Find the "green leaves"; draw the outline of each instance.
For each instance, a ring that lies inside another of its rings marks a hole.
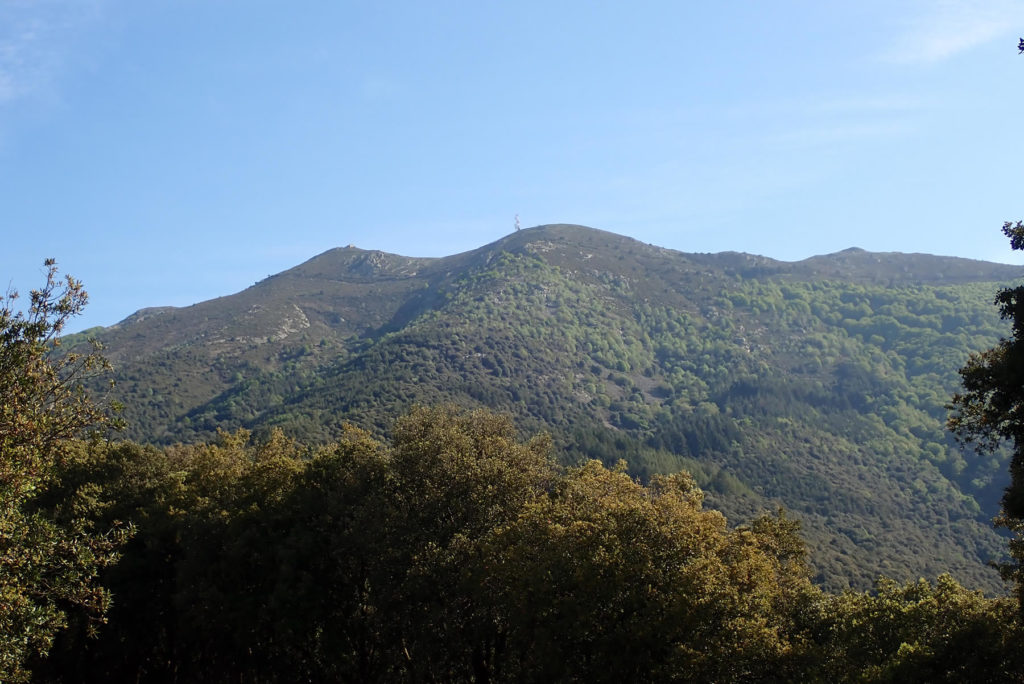
[[[987,599],[978,592],[967,590],[948,575],[940,575],[933,583],[923,579],[903,584],[884,579],[878,580],[874,592],[856,593],[822,597],[815,607],[818,616],[809,618],[809,634],[813,635],[814,673],[823,681],[918,682],[1016,681],[1023,665],[1018,644],[1021,632],[1012,601]]]
[[[80,312],[87,299],[81,284],[69,276],[59,282],[55,261],[47,259],[47,281],[41,289],[31,291],[28,312],[15,310],[16,293],[10,293],[0,301],[0,681],[22,681],[28,677],[27,661],[48,653],[56,633],[66,625],[71,611],[84,615],[90,631],[103,618],[108,606],[108,594],[94,582],[97,572],[116,558],[116,551],[130,531],[117,523],[106,532],[98,532],[83,520],[81,507],[68,518],[41,507],[38,498],[66,463],[73,440],[105,424],[108,415],[86,395],[80,384],[108,366],[97,352],[59,354],[60,334],[69,318]]]
[[[998,521],[1014,534],[1009,550],[1014,563],[1003,568],[1004,576],[1015,579],[1021,610],[1024,614],[1024,546],[1021,542],[1021,523],[1024,519],[1024,285],[1000,290],[995,299],[1002,318],[1012,323],[1012,336],[1002,339],[992,348],[972,354],[960,371],[964,391],[953,395],[948,426],[961,441],[973,443],[983,451],[994,452],[1003,442],[1012,445],[1013,454],[1009,466],[1010,480],[1002,499],[1002,515]],[[1002,232],[1010,239],[1012,249],[1024,249],[1024,223],[1006,222]]]
[[[223,433],[216,444],[164,448],[95,443],[78,451],[49,497],[82,501],[98,528],[117,518],[134,520],[140,531],[124,548],[122,561],[104,572],[116,600],[96,642],[75,633],[58,640],[48,672],[81,681],[177,678],[193,681],[630,681],[952,681],[966,672],[995,681],[1013,665],[1018,630],[1007,601],[992,601],[944,577],[933,584],[881,581],[874,592],[829,595],[814,587],[799,523],[782,510],[731,528],[722,513],[704,508],[704,494],[687,473],[653,476],[647,484],[594,460],[564,470],[553,463],[546,437],[522,440],[508,417],[450,407],[416,409],[398,421],[389,444],[349,425],[332,445],[310,451],[278,434],[252,443],[245,432]]]
[[[186,678],[291,680],[297,675],[316,680],[390,681],[403,678],[454,681],[548,681],[572,677],[601,682],[684,676],[715,680],[773,667],[786,650],[786,594],[808,584],[793,524],[784,518],[730,531],[719,513],[702,509],[702,494],[688,475],[658,476],[647,487],[595,461],[564,471],[553,464],[545,436],[522,442],[508,417],[443,407],[419,408],[397,422],[390,446],[350,427],[339,441],[312,454],[277,434],[265,443],[250,444],[245,433],[222,434],[217,444],[154,450],[131,445],[94,445],[80,455],[61,486],[94,498],[98,525],[115,517],[135,520],[139,528],[121,563],[106,574],[118,600],[99,643],[64,643],[54,667],[59,670],[73,654],[79,672],[110,680],[158,674],[167,662]]]

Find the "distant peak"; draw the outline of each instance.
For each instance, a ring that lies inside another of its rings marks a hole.
[[[516,231],[498,240],[495,244],[501,244],[505,246],[522,245],[539,241],[553,241],[580,244],[638,242],[632,238],[595,228],[576,224],[544,224]]]

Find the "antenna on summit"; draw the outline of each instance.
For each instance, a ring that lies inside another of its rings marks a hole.
[[[514,223],[515,231],[519,231],[520,229],[520,221],[518,213],[515,216]]]

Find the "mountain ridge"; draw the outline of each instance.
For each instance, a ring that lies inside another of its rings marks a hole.
[[[956,371],[969,352],[990,346],[1006,330],[991,302],[996,287],[1024,274],[1020,267],[929,255],[876,254],[857,249],[787,263],[744,253],[689,254],[583,226],[561,224],[524,229],[465,253],[422,259],[351,247],[333,248],[239,292],[188,307],[143,309],[114,327],[96,332],[112,360],[131,438],[160,443],[214,438],[217,430],[244,427],[262,434],[276,426],[309,443],[329,440],[347,420],[382,434],[395,417],[413,405],[452,402],[512,413],[525,431],[550,430],[567,463],[595,456],[610,463],[625,457],[636,476],[685,468],[708,490],[709,501],[737,520],[782,503],[802,518],[816,553],[823,584],[865,587],[880,571],[907,577],[950,569],[993,592],[1001,585],[984,562],[998,558],[1004,544],[986,523],[996,511],[1006,461],[960,452],[943,428],[945,403],[957,384]]]
[[[353,245],[331,248],[295,266],[273,275],[239,292],[215,298],[220,299],[240,294],[269,281],[286,275],[327,276],[325,272],[311,273],[310,269],[326,262],[335,266],[344,265],[351,279],[361,275],[372,279],[388,275],[416,276],[423,267],[436,276],[437,271],[466,266],[474,258],[514,248],[525,249],[527,245],[547,238],[547,242],[583,238],[578,245],[594,244],[597,236],[618,240],[625,246],[671,254],[698,263],[707,263],[729,267],[767,268],[765,275],[798,275],[802,277],[838,277],[880,282],[886,278],[892,283],[1000,281],[1024,277],[1024,267],[952,256],[942,256],[925,253],[873,252],[856,247],[794,261],[784,261],[744,252],[730,251],[711,253],[688,252],[660,247],[611,232],[575,224],[546,224],[516,231],[478,248],[443,257],[411,257],[379,250],[359,248]],[[191,308],[213,300],[207,300],[188,306],[155,306],[142,308],[107,328],[116,328],[135,321],[142,314],[154,315]],[[879,265],[895,265],[903,272],[877,274]],[[917,268],[908,267],[911,262],[921,262]],[[399,263],[406,265],[404,270],[398,267]],[[942,264],[949,268],[935,268]],[[409,270],[414,264],[418,269]]]

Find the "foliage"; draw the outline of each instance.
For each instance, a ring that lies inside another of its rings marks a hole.
[[[97,504],[89,508],[98,524],[124,516],[139,525],[119,564],[104,571],[117,599],[96,641],[75,630],[62,633],[41,677],[45,681],[444,681],[448,682],[653,681],[1012,681],[1019,670],[1019,629],[1011,604],[964,589],[948,576],[903,585],[882,579],[874,592],[826,593],[812,585],[800,524],[782,510],[730,528],[722,514],[704,507],[703,493],[687,473],[654,477],[645,485],[595,460],[564,469],[553,463],[547,437],[520,440],[507,416],[444,407],[418,408],[398,421],[389,444],[351,426],[333,443],[310,452],[276,430],[267,441],[253,443],[246,432],[224,433],[212,444],[158,448],[127,443],[82,445],[47,494],[61,500],[90,494]]]
[[[923,579],[902,584],[883,578],[878,581],[874,591],[822,597],[804,616],[806,633],[810,638],[808,650],[809,678],[815,681],[921,683],[977,681],[1006,682],[1020,681],[1024,660],[1019,649],[1021,628],[1012,603],[1007,599],[986,599],[979,592],[967,590],[945,573],[932,583]]]
[[[262,440],[276,427],[309,444],[329,444],[350,421],[380,438],[395,417],[415,405],[447,403],[509,412],[523,431],[550,431],[558,461],[575,465],[596,457],[608,466],[625,457],[631,474],[646,481],[654,474],[690,470],[717,509],[742,519],[783,504],[800,520],[814,557],[817,581],[832,589],[869,588],[881,572],[906,581],[947,571],[971,585],[998,592],[1004,585],[987,563],[1005,557],[1005,541],[991,527],[1005,483],[1008,452],[961,451],[945,430],[946,404],[970,351],[995,344],[1008,327],[985,302],[1021,269],[951,258],[849,251],[789,264],[743,254],[681,254],[580,227],[553,226],[521,231],[481,250],[442,259],[418,260],[352,249],[333,250],[238,294],[183,309],[146,310],[101,334],[118,368],[118,396],[125,400],[130,437],[150,443],[211,440],[219,429],[247,428]]]
[[[36,497],[66,459],[70,442],[106,422],[106,413],[86,395],[80,384],[88,375],[103,368],[103,361],[97,352],[56,354],[61,332],[69,318],[80,312],[87,299],[81,283],[69,277],[59,281],[55,262],[47,260],[47,280],[42,288],[31,291],[27,314],[14,308],[18,293],[10,292],[0,303],[0,547],[0,681],[22,681],[28,677],[27,665],[32,658],[46,654],[56,633],[66,625],[70,611],[83,613],[90,629],[102,620],[108,604],[108,593],[95,582],[97,572],[116,558],[116,550],[127,531],[113,521],[105,534],[94,531],[78,511],[66,510],[60,515],[37,510]]]
[[[1024,286],[1000,289],[995,299],[1001,317],[1012,322],[1011,336],[1000,340],[995,346],[983,352],[973,354],[960,372],[964,391],[954,395],[949,426],[962,441],[978,443],[982,449],[991,452],[1005,441],[1012,444],[1013,454],[1009,466],[1010,480],[1002,499],[1002,516],[999,522],[1014,534],[1010,547],[1013,563],[1004,566],[1004,576],[1015,581],[1022,612],[1024,610],[1024,464]],[[1004,223],[1003,232],[1009,239],[1014,250],[1024,250],[1024,222]]]

